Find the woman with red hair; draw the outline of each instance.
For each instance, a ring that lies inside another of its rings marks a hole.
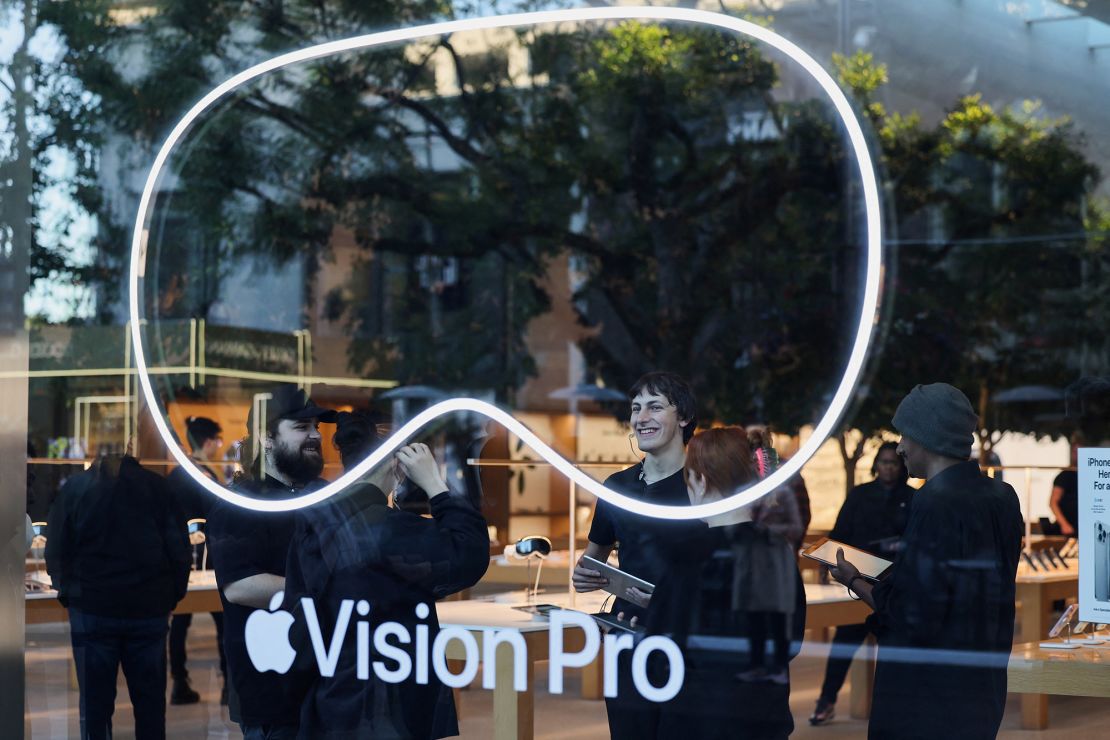
[[[789,678],[787,663],[800,646],[805,620],[805,600],[792,541],[801,525],[793,495],[783,487],[750,505],[706,520],[709,527],[676,549],[674,568],[655,590],[646,626],[647,633],[671,636],[683,650],[687,670],[683,688],[675,699],[660,705],[657,738],[787,738],[794,728],[789,706]],[[687,448],[685,475],[691,504],[707,503],[729,497],[758,481],[757,460],[744,429],[730,427],[707,430],[694,436]],[[655,686],[665,680],[663,665],[651,666]],[[774,647],[769,657],[766,648],[769,637]]]

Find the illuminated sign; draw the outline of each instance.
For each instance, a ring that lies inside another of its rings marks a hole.
[[[425,686],[433,673],[442,684],[457,689],[468,685],[477,677],[479,665],[483,666],[482,687],[494,689],[497,647],[508,643],[513,655],[513,688],[520,693],[527,690],[527,645],[519,630],[507,628],[478,628],[483,634],[481,651],[472,630],[456,625],[443,625],[429,645],[429,624],[418,622],[412,630],[397,622],[382,622],[371,633],[368,619],[372,605],[366,600],[343,599],[326,645],[313,599],[301,598],[301,606],[319,674],[326,678],[334,677],[341,657],[342,646],[356,612],[356,679],[366,681],[373,675],[388,684],[412,681]],[[677,696],[685,677],[685,661],[675,641],[655,634],[635,642],[632,634],[609,633],[604,636],[604,696],[616,697],[620,688],[616,657],[624,650],[632,650],[632,678],[635,689],[646,699],[663,703]],[[590,615],[570,610],[549,611],[549,693],[562,694],[565,668],[582,668],[594,662],[602,645],[600,630]],[[296,618],[289,612],[278,608],[283,601],[283,591],[272,596],[269,610],[255,610],[246,621],[244,634],[249,659],[258,672],[287,673],[297,657],[288,636]],[[656,651],[668,661],[667,680],[662,686],[655,686],[647,676],[647,660]],[[460,673],[452,673],[448,666],[447,645],[458,640],[465,654]],[[581,629],[585,637],[582,649],[568,653],[564,648],[564,628]],[[414,615],[422,622],[432,613],[427,604],[416,604]],[[370,661],[371,645],[381,660]],[[401,646],[411,646],[411,653]]]
[[[822,66],[798,46],[770,30],[744,20],[706,11],[665,7],[600,7],[515,14],[452,21],[354,37],[317,45],[275,57],[235,75],[208,93],[176,124],[158,153],[143,189],[132,239],[129,286],[129,308],[138,379],[148,405],[154,410],[160,405],[151,383],[141,337],[140,285],[145,275],[152,201],[169,157],[200,115],[239,87],[275,70],[331,55],[428,37],[439,37],[459,32],[569,22],[629,20],[679,21],[725,29],[757,40],[783,53],[807,71],[829,97],[845,127],[861,181],[866,223],[866,265],[864,291],[847,366],[827,409],[797,453],[776,472],[750,488],[719,501],[693,506],[667,506],[637,500],[607,488],[577,469],[513,417],[493,405],[469,398],[454,398],[431,407],[400,428],[367,459],[331,483],[312,493],[279,501],[258,500],[229,491],[208,478],[176,443],[167,422],[159,413],[152,414],[155,425],[176,461],[201,485],[225,501],[262,511],[288,511],[312,505],[335,495],[384,461],[422,427],[440,415],[462,412],[480,413],[503,425],[578,486],[619,507],[643,515],[675,519],[695,519],[721,514],[748,504],[787,482],[817,451],[834,428],[850,400],[864,364],[878,309],[881,277],[882,244],[879,187],[863,131],[845,95]]]

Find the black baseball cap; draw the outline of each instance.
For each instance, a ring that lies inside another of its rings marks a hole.
[[[305,391],[294,385],[288,384],[275,387],[269,391],[272,397],[265,402],[266,416],[264,427],[279,419],[302,419],[315,418],[324,423],[335,423],[337,416],[337,412],[317,405],[308,396]],[[247,422],[248,433],[252,433],[254,428],[254,408],[253,404]]]

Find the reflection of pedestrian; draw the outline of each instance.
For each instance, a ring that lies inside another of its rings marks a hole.
[[[310,740],[333,738],[440,738],[459,734],[452,692],[431,671],[423,684],[413,674],[399,684],[382,681],[375,672],[360,677],[354,624],[347,630],[334,673],[327,678],[320,675],[306,625],[301,599],[311,597],[319,624],[335,625],[345,600],[365,601],[369,634],[386,622],[398,623],[412,635],[420,624],[428,630],[427,643],[433,643],[439,628],[434,601],[476,584],[489,566],[489,544],[486,520],[464,495],[450,492],[427,445],[415,442],[397,452],[396,466],[407,478],[429,494],[430,518],[388,507],[387,493],[393,486],[394,460],[389,460],[333,499],[299,512],[286,572],[285,609],[296,616],[291,639],[304,662],[297,667],[311,683],[301,714],[300,737]],[[353,467],[373,450],[377,442],[373,425],[362,414],[340,413],[335,438],[345,468]],[[412,645],[397,645],[415,666],[419,660]],[[369,660],[393,662],[371,645]]]
[[[176,705],[192,704],[199,701],[200,695],[190,686],[187,667],[186,638],[193,614],[174,614],[171,620],[169,638],[169,661],[172,684],[170,703]],[[222,444],[222,430],[216,422],[206,417],[189,417],[186,422],[186,433],[193,459],[210,479],[218,483],[217,477],[207,465],[214,460]],[[206,519],[215,497],[195,481],[183,467],[177,467],[169,474],[167,481],[186,520]],[[226,673],[226,662],[223,644],[223,612],[212,612],[211,616],[216,628],[220,672],[226,683],[221,693],[221,704],[227,704]],[[206,564],[209,569],[213,567],[211,560],[205,557],[206,544],[193,545],[194,565]]]
[[[903,434],[898,448],[911,475],[928,481],[915,495],[902,546],[887,577],[872,587],[840,553],[837,566],[829,572],[875,609],[868,621],[879,643],[869,738],[994,738],[998,731],[1006,701],[1006,668],[1012,644],[1015,614],[1015,578],[1024,527],[1016,494],[1011,486],[987,478],[969,457],[978,419],[965,395],[948,384],[916,386],[898,407],[892,424]]]
[[[893,441],[881,444],[872,464],[873,481],[855,487],[848,493],[829,538],[891,560],[895,558],[901,536],[907,524],[913,489],[907,485],[908,473]],[[810,723],[814,725],[825,724],[834,718],[838,692],[842,686],[854,655],[870,633],[865,624],[838,625],[831,647],[824,682]]]
[[[166,640],[168,618],[175,605],[186,593],[190,561],[185,522],[167,494],[164,478],[143,469],[133,457],[102,458],[93,468],[70,478],[55,499],[50,514],[50,533],[46,545],[46,563],[60,602],[69,609],[70,628],[80,694],[81,738],[110,738],[118,672],[122,666],[135,716],[135,734],[138,740],[165,738]]]
[[[677,697],[655,708],[657,727],[644,737],[667,739],[708,739],[786,738],[794,728],[790,710],[788,664],[803,636],[805,617],[804,593],[791,541],[800,525],[793,492],[784,486],[752,506],[708,519],[708,530],[690,534],[675,547],[671,568],[655,589],[645,627],[649,633],[670,636],[682,649],[687,673]],[[688,447],[685,471],[690,501],[694,504],[716,502],[753,483],[756,475],[745,431],[734,427],[711,429],[694,436]],[[653,665],[651,680],[657,686],[666,682],[665,665]],[[772,642],[772,655],[766,655],[766,642]]]

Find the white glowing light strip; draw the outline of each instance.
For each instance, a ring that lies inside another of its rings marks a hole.
[[[768,29],[741,19],[699,10],[664,7],[599,7],[515,14],[458,20],[359,36],[309,47],[270,59],[232,77],[201,98],[176,125],[157,154],[142,193],[132,241],[129,287],[131,330],[138,378],[149,407],[159,408],[151,383],[141,339],[139,296],[139,281],[144,275],[150,206],[164,166],[173,150],[200,115],[237,88],[268,73],[295,64],[343,52],[467,31],[568,22],[644,19],[695,23],[726,29],[755,39],[782,52],[808,72],[828,95],[845,125],[862,181],[867,230],[867,251],[865,288],[852,350],[845,371],[827,410],[799,451],[770,477],[727,499],[697,506],[667,506],[641,501],[613,491],[574,467],[511,415],[485,402],[467,398],[452,399],[432,406],[401,427],[369,458],[333,482],[312,493],[281,501],[258,500],[228,491],[206,477],[175,442],[164,417],[158,413],[150,414],[174,458],[197,482],[224,500],[260,511],[288,511],[321,502],[344,489],[401,447],[408,437],[439,416],[460,411],[478,412],[501,424],[578,485],[602,499],[634,513],[672,519],[694,519],[725,513],[755,500],[785,483],[814,455],[832,431],[846,407],[863,367],[878,307],[881,273],[882,239],[878,182],[863,132],[846,97],[826,70],[798,46]]]

